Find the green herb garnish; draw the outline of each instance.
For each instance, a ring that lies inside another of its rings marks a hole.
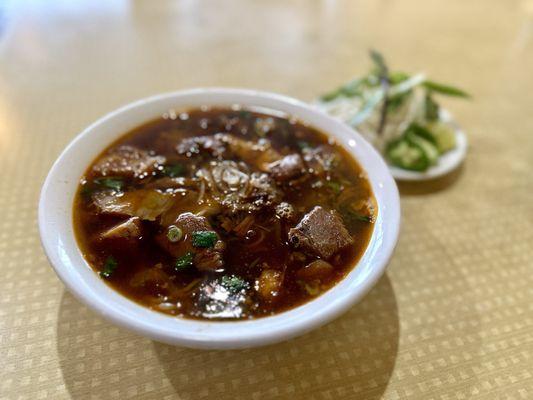
[[[124,185],[124,181],[120,178],[116,177],[108,177],[104,178],[98,178],[94,180],[94,184],[98,185],[98,186],[107,188],[112,189],[116,191],[121,191]]]
[[[167,237],[170,242],[177,242],[182,239],[183,235],[183,231],[178,227],[173,225],[168,228],[167,235]]]
[[[382,149],[390,164],[406,170],[425,171],[437,162],[439,155],[455,147],[455,132],[450,128],[446,133],[441,126],[450,125],[441,118],[440,106],[435,99],[440,95],[453,96],[459,98],[471,98],[468,93],[456,87],[426,79],[425,75],[420,73],[411,75],[401,71],[391,71],[383,55],[372,49],[369,54],[373,64],[372,68],[366,75],[353,80],[321,97],[322,106],[324,110],[342,119],[350,125],[372,134],[378,148]],[[414,122],[425,128],[425,132],[411,127]],[[385,131],[393,135],[384,135]],[[418,93],[422,101],[418,101]]]
[[[103,267],[103,269],[98,273],[101,277],[106,279],[110,278],[117,268],[118,264],[115,258],[111,256],[109,256],[105,261]]]
[[[439,106],[433,99],[430,93],[426,93],[425,98],[425,116],[426,120],[431,121],[437,121],[439,118]]]
[[[239,110],[238,115],[241,118],[246,119],[250,119],[252,117],[252,113],[250,111],[244,110]]]
[[[174,269],[178,272],[185,270],[192,266],[193,266],[194,253],[190,252],[187,252],[186,254],[180,257],[176,260]]]
[[[307,148],[310,148],[311,146],[308,142],[304,141],[297,141],[297,145],[300,150],[303,150]]]
[[[342,207],[341,207],[340,211],[344,218],[345,219],[350,222],[357,221],[365,222],[369,223],[374,221],[374,220],[373,216],[369,216],[367,215],[361,214],[352,210],[346,206]]]
[[[354,214],[354,218],[355,218],[360,221],[367,222],[372,222],[373,220],[373,218],[371,216],[363,215],[355,213]]]
[[[222,277],[221,282],[222,286],[224,286],[229,291],[233,293],[237,293],[249,288],[249,286],[248,282],[247,282],[241,278],[234,275],[227,275]]]
[[[214,246],[218,238],[216,233],[213,231],[198,231],[192,233],[192,244],[194,247],[205,248],[210,248]]]
[[[167,176],[173,178],[177,177],[182,176],[185,174],[186,169],[184,165],[180,164],[174,164],[170,165],[165,165],[162,170],[162,173]]]
[[[464,91],[456,87],[439,83],[429,80],[425,80],[422,85],[429,90],[438,93],[450,96],[468,98],[471,96]]]
[[[389,95],[390,85],[389,70],[381,53],[374,50],[370,50],[370,56],[376,66],[377,71],[377,75],[380,81],[382,90],[384,94],[383,97],[384,99],[381,110],[379,124],[377,128],[377,134],[381,135],[385,127],[387,116],[389,109]]]
[[[338,195],[342,191],[342,187],[341,184],[335,181],[327,181],[326,184],[334,193]]]

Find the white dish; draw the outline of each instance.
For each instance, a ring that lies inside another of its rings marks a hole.
[[[383,274],[397,242],[400,220],[400,207],[397,187],[383,159],[362,137],[346,125],[300,101],[279,95],[248,90],[211,88],[190,90],[159,95],[135,102],[110,113],[87,128],[70,143],[54,164],[43,186],[39,204],[39,226],[42,243],[49,260],[57,274],[71,292],[82,302],[104,317],[116,324],[158,341],[191,347],[224,349],[260,346],[294,337],[326,323],[343,313],[366,294]],[[171,109],[178,110],[201,106],[230,106],[234,104],[252,107],[263,107],[291,115],[333,136],[349,150],[367,172],[378,206],[378,215],[369,245],[356,267],[337,285],[312,301],[283,313],[261,319],[227,322],[190,320],[165,315],[146,308],[121,295],[101,280],[84,259],[78,247],[73,231],[72,210],[74,197],[79,180],[87,167],[103,149],[120,136]]]

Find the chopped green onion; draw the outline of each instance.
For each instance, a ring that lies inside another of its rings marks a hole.
[[[189,268],[189,267],[193,266],[194,253],[190,252],[187,252],[186,254],[178,258],[175,263],[175,271],[179,272]]]
[[[213,231],[198,231],[192,233],[192,244],[194,247],[209,248],[214,247],[215,244],[218,238],[216,233]]]
[[[170,242],[177,242],[181,240],[183,236],[183,231],[178,227],[173,225],[168,228],[167,235],[167,237]]]
[[[184,175],[184,174],[186,170],[184,165],[180,164],[173,164],[171,165],[165,165],[162,170],[163,174],[172,178],[177,177]]]
[[[249,284],[244,280],[241,278],[234,275],[227,275],[222,277],[221,282],[222,286],[223,286],[229,291],[233,293],[237,293],[249,288]]]
[[[111,277],[111,276],[115,271],[118,266],[118,264],[115,258],[111,256],[110,256],[105,260],[102,271],[100,271],[99,275],[103,278],[107,279]]]
[[[93,181],[96,185],[105,187],[117,191],[121,191],[124,185],[124,181],[120,178],[114,177],[108,177],[106,178],[98,178]]]

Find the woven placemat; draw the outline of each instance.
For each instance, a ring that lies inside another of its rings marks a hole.
[[[470,1],[378,2],[369,1],[307,2],[278,1],[264,2],[234,1],[229,5],[188,2],[77,3],[7,4],[0,12],[0,166],[0,399],[288,399],[496,399],[533,399],[533,101],[533,72],[532,6],[527,2]],[[466,88],[475,95],[472,103],[448,103],[469,134],[470,148],[465,166],[448,178],[423,185],[401,185],[403,221],[400,242],[387,273],[365,299],[333,323],[297,339],[268,347],[241,351],[198,351],[159,344],[106,323],[68,294],[51,269],[40,246],[36,222],[39,188],[54,159],[78,131],[101,115],[125,103],[154,93],[187,87],[215,85],[257,87],[308,99],[366,69],[366,47],[378,46],[403,69],[422,69]]]

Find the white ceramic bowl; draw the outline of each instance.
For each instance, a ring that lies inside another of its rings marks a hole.
[[[132,103],[105,116],[87,128],[70,143],[54,164],[43,186],[39,204],[39,226],[42,243],[49,259],[58,276],[76,297],[99,314],[120,326],[161,342],[189,347],[225,349],[259,346],[281,341],[304,333],[330,321],[344,312],[366,294],[382,275],[392,254],[398,238],[400,219],[399,197],[396,185],[383,159],[363,138],[346,125],[300,101],[280,95],[248,90],[209,88],[183,91],[155,96]],[[278,315],[252,320],[222,322],[191,320],[165,315],[136,304],[112,289],[92,270],[81,254],[74,236],[72,216],[73,200],[79,180],[86,168],[103,149],[123,134],[171,109],[180,110],[204,105],[213,106],[229,106],[234,104],[266,108],[287,113],[333,136],[349,150],[367,172],[378,206],[378,216],[369,245],[357,266],[336,286],[310,302]]]

